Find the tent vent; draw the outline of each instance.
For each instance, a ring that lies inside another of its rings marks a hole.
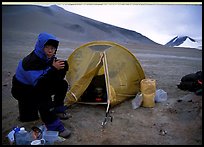
[[[112,47],[113,46],[105,45],[92,45],[94,46],[89,46],[89,48],[95,51],[103,51],[107,49]]]

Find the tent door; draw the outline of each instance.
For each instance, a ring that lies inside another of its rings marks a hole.
[[[107,104],[107,96],[106,87],[105,76],[103,73],[102,75],[98,75],[94,76],[94,77],[91,82],[87,89],[85,91],[82,95],[81,98],[81,102],[96,103]]]

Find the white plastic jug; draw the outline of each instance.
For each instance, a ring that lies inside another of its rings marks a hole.
[[[20,128],[20,131],[19,131],[14,134],[15,137],[15,141],[16,145],[30,145],[30,143],[32,140],[32,139],[29,132],[26,131],[24,127]]]

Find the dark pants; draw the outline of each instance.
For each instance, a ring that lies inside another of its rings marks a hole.
[[[34,87],[23,84],[16,79],[14,75],[13,80],[13,86],[11,90],[13,97],[18,100],[19,113],[19,117],[20,121],[26,122],[36,120],[39,118],[38,113],[39,111],[42,120],[45,124],[49,124],[53,122],[57,119],[57,117],[55,113],[56,112],[52,110],[57,107],[64,106],[64,99],[66,95],[68,87],[67,81],[63,79],[64,75],[65,77],[66,71],[59,71],[59,73],[55,73],[58,75],[61,74],[60,78],[56,79],[52,78],[44,78],[40,80],[39,80],[38,84]],[[54,96],[53,100],[52,101],[52,96]]]
[[[49,124],[56,120],[57,118],[53,109],[64,105],[64,98],[65,98],[68,87],[68,85],[66,81],[64,80],[60,80],[58,81],[53,82],[55,83],[50,84],[47,82],[39,84],[35,91],[36,91],[36,97],[35,99],[37,100],[39,112],[42,120],[45,124]],[[53,101],[52,99],[52,95],[54,96]]]

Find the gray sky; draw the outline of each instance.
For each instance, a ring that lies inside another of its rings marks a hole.
[[[86,17],[116,26],[131,30],[138,32],[156,42],[161,44],[165,44],[173,38],[178,35],[187,35],[195,39],[202,39],[202,3],[198,3],[192,4],[193,3],[181,4],[153,4],[147,5],[141,4],[143,5],[133,4],[99,4],[95,5],[83,4],[78,5],[74,4],[68,4],[58,4],[58,6],[62,7],[66,10]]]

